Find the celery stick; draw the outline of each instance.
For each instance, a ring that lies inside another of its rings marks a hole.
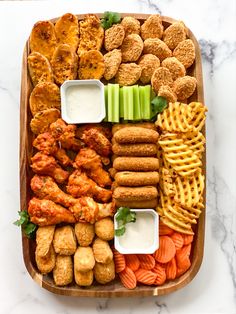
[[[128,120],[134,120],[134,109],[133,94],[133,88],[132,86],[128,86],[127,88],[128,92],[127,91],[128,99]]]
[[[134,120],[140,120],[141,118],[141,110],[140,106],[139,91],[138,85],[134,85],[133,88],[133,93],[134,109]]]
[[[141,115],[141,119],[144,119],[144,86],[139,86],[139,93],[140,107]]]
[[[113,84],[109,84],[107,85],[108,87],[108,121],[111,122],[112,122],[113,118]]]
[[[123,88],[121,87],[119,91],[119,95],[120,109],[120,115],[119,113],[120,118],[124,118],[124,107],[123,92]]]
[[[108,121],[108,87],[106,84],[104,87],[105,101],[105,109],[106,115],[103,121],[105,122]]]
[[[143,102],[144,100],[143,107],[143,119],[148,120],[152,119],[151,118],[151,98],[150,100],[151,94],[151,86],[149,85],[145,85],[143,89]]]
[[[113,84],[113,111],[112,122],[117,122],[118,124],[119,120],[119,84]]]
[[[123,89],[123,98],[124,114],[124,120],[128,120],[128,88],[129,87],[125,86],[121,89]]]

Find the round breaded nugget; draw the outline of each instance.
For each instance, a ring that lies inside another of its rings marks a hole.
[[[139,67],[140,65],[142,69],[140,80],[143,84],[145,84],[149,83],[154,72],[160,65],[160,61],[159,58],[152,54],[144,54],[140,59],[138,63]]]
[[[194,62],[195,58],[195,47],[193,42],[190,38],[179,43],[173,52],[173,56],[177,58],[185,67],[186,69],[190,67]]]
[[[123,86],[133,85],[134,84],[138,81],[141,75],[141,72],[142,70],[140,66],[134,63],[122,63],[120,66],[116,75],[115,78],[116,83],[117,83]]]
[[[34,134],[40,134],[45,132],[49,130],[50,124],[54,122],[58,119],[59,119],[61,115],[59,110],[57,109],[51,108],[53,109],[49,109],[38,112],[31,121],[30,124],[31,129]]]
[[[125,36],[129,35],[130,34],[140,34],[140,23],[136,18],[129,16],[122,18],[121,25],[124,27],[125,31]]]
[[[173,57],[169,57],[169,58],[164,59],[162,63],[162,66],[168,69],[169,69],[170,72],[172,76],[172,79],[175,81],[177,78],[182,77],[186,75],[186,71],[184,66],[177,58]]]
[[[163,34],[163,40],[172,51],[180,42],[181,42],[186,39],[186,29],[184,23],[181,21],[177,21],[172,24],[167,28],[165,30]]]
[[[105,284],[111,281],[115,278],[115,267],[113,259],[110,263],[106,264],[96,263],[94,269],[93,268],[95,278],[98,283]]]
[[[75,224],[75,234],[78,241],[79,245],[85,247],[89,246],[92,242],[95,235],[94,226],[93,224],[79,222]]]
[[[197,85],[197,81],[195,77],[187,76],[180,78],[175,81],[173,89],[177,96],[177,99],[180,100],[184,100],[188,98],[193,94],[195,90]]]
[[[161,86],[166,85],[170,87],[172,87],[173,83],[173,80],[170,72],[167,68],[163,67],[159,67],[159,68],[155,70],[151,79],[152,88],[153,88],[156,93],[157,93]]]
[[[157,38],[149,38],[144,41],[144,45],[143,52],[145,54],[152,54],[159,58],[162,62],[164,59],[172,56],[172,52],[171,51],[165,43],[161,40]]]
[[[78,74],[79,79],[101,79],[104,73],[105,69],[104,59],[102,53],[97,50],[88,50],[90,51],[83,52],[80,57],[79,65]]]
[[[154,15],[150,15],[146,21],[141,25],[141,36],[143,39],[144,40],[148,38],[161,38],[163,34],[163,27],[161,18],[162,17],[158,14]]]
[[[122,61],[125,62],[130,62],[137,61],[141,55],[143,48],[143,42],[141,38],[138,34],[131,34],[127,36],[126,36],[123,42],[121,47],[122,57]]]
[[[166,99],[168,103],[170,102],[172,103],[177,101],[177,97],[176,95],[170,87],[166,85],[162,85],[164,86],[161,86],[158,92],[158,96],[160,96]]]
[[[124,27],[120,24],[114,24],[114,25],[105,31],[105,35],[104,44],[106,50],[109,51],[110,51],[117,48],[121,46],[125,36],[125,31]]]
[[[102,219],[96,222],[95,225],[95,232],[97,236],[101,239],[105,241],[109,241],[113,239],[114,237],[114,223],[112,219],[107,217],[107,218]]]
[[[121,63],[122,59],[122,55],[120,50],[119,49],[115,49],[105,54],[104,57],[105,68],[104,77],[107,80],[109,80],[113,78],[116,74]]]

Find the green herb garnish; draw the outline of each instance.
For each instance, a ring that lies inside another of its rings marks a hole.
[[[28,238],[33,238],[35,234],[37,227],[35,224],[30,222],[30,218],[27,211],[25,210],[21,211],[18,212],[18,213],[20,217],[17,221],[14,222],[14,225],[18,226],[22,226],[23,231]]]
[[[154,120],[156,118],[157,114],[163,112],[163,111],[167,106],[167,101],[164,97],[158,96],[156,96],[151,102],[151,120]]]
[[[109,28],[114,24],[116,24],[120,22],[121,18],[120,14],[116,12],[113,12],[108,11],[104,12],[104,15],[102,19],[101,20],[101,24],[102,26],[105,30]]]
[[[135,212],[131,212],[129,208],[127,207],[120,207],[117,212],[116,219],[116,220],[118,223],[118,227],[119,228],[115,229],[115,235],[117,236],[121,236],[125,233],[126,229],[125,225],[128,223],[137,221],[136,220],[136,214]]]

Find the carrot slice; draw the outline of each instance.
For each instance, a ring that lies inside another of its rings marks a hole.
[[[155,261],[154,257],[150,256],[152,255],[146,254],[139,254],[137,255],[140,262],[140,268],[146,269],[147,270],[151,270],[155,265]]]
[[[126,265],[125,259],[124,255],[120,253],[115,249],[113,249],[113,256],[115,265],[115,269],[116,273],[119,273],[125,269]]]
[[[180,268],[185,268],[186,262],[187,264],[190,262],[188,262],[191,250],[191,244],[189,244],[182,247],[182,248],[176,251],[176,257],[177,267]]]
[[[166,225],[161,221],[159,221],[159,235],[170,235],[174,233],[174,230],[173,230]]]
[[[164,283],[166,280],[166,274],[165,267],[162,266],[158,263],[156,263],[154,269],[153,267],[152,272],[156,273],[157,275],[157,277],[154,284],[156,285],[160,285],[164,284]]]
[[[186,258],[184,267],[181,268],[177,267],[176,279],[177,278],[179,277],[183,274],[190,268],[191,264],[190,259],[188,258]]]
[[[166,264],[166,269],[165,267],[166,274],[166,278],[170,280],[172,280],[176,278],[177,271],[177,267],[175,258],[174,257],[171,261]]]
[[[176,250],[175,245],[173,241],[170,237],[166,236],[160,236],[159,241],[159,249],[156,251],[154,256],[157,262],[163,263],[167,263],[168,262],[175,256]]]
[[[137,282],[135,274],[130,268],[126,266],[124,270],[118,274],[123,285],[128,289],[133,289],[137,286]]]
[[[149,270],[144,269],[140,268],[135,272],[135,275],[138,282],[148,285],[152,285],[156,281],[157,275],[157,274]]]
[[[188,244],[192,243],[193,239],[193,235],[181,234],[183,238],[184,242],[184,245],[188,245]]]
[[[126,265],[135,272],[140,266],[140,262],[137,256],[138,255],[132,254],[129,254],[125,255],[125,257]]]
[[[170,236],[173,241],[175,245],[176,249],[177,250],[183,247],[184,242],[183,238],[181,234],[177,232],[175,232]]]

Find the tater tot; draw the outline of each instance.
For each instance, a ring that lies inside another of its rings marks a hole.
[[[111,262],[113,258],[113,254],[111,249],[107,241],[105,241],[99,238],[95,239],[95,240],[93,244],[93,251],[95,260],[99,263],[106,264]]]
[[[157,172],[135,172],[123,171],[125,172],[120,172],[116,173],[115,177],[115,181],[116,181],[118,185],[125,186],[131,186],[129,187],[136,186],[156,185],[159,181],[159,173]]]
[[[93,272],[94,271],[90,270],[86,272],[81,272],[75,269],[74,270],[74,275],[76,284],[80,286],[91,286],[93,282]]]
[[[51,272],[55,266],[56,259],[56,255],[53,246],[51,245],[47,254],[43,257],[39,256],[37,251],[37,247],[36,246],[35,257],[36,263],[39,270],[42,274],[46,274]]]
[[[141,123],[136,123],[128,124],[130,123],[126,124],[128,123],[118,124],[118,123],[113,125],[112,128],[112,132],[113,136],[118,130],[125,128],[140,127],[147,129],[151,129],[156,130],[156,127],[154,123],[148,122],[143,122]]]
[[[53,225],[49,226],[39,227],[36,232],[36,236],[37,252],[38,256],[44,257],[45,256],[48,254],[50,247],[52,243],[55,230],[55,225]]]
[[[128,207],[132,209],[132,208],[134,209],[138,208],[142,209],[149,208],[156,208],[157,206],[157,199],[152,199],[154,200],[138,201],[127,201],[115,200],[116,207]]]
[[[149,129],[145,129],[141,127],[133,127],[131,128],[124,128],[118,131],[114,134],[114,138],[116,142],[121,144],[136,143],[157,143],[158,138],[158,134],[157,131]]]
[[[151,157],[118,157],[113,161],[113,166],[116,170],[123,171],[127,170],[128,171],[155,171],[159,169],[159,161],[157,158]]]
[[[146,156],[155,156],[157,153],[157,145],[155,144],[145,144],[141,143],[135,144],[120,144],[116,143],[112,145],[112,147],[113,153],[117,155],[118,156],[141,156],[139,157]]]
[[[115,278],[115,267],[113,259],[110,263],[106,264],[96,263],[94,269],[94,274],[95,278],[98,283],[105,284],[111,281]]]
[[[83,223],[79,222],[75,224],[75,234],[77,238],[77,240],[80,246],[86,247],[90,245],[92,243],[95,233],[94,229],[94,225],[93,225],[89,223]]]
[[[113,239],[114,237],[114,223],[112,219],[110,218],[105,218],[95,223],[95,232],[97,236],[101,239],[105,241],[109,241]]]
[[[57,286],[64,286],[70,284],[73,280],[73,265],[71,256],[69,256],[57,255],[56,259],[56,263],[54,268],[53,271],[53,275],[54,281]]]
[[[78,247],[74,255],[74,267],[77,271],[82,272],[87,272],[90,270],[92,270],[95,264],[95,261],[93,251],[91,247]]]
[[[152,186],[130,187],[129,187],[120,186],[116,188],[113,193],[113,197],[115,200],[130,201],[134,201],[151,200],[155,198],[157,198],[158,192],[157,193],[157,188]]]
[[[71,255],[75,253],[76,249],[76,240],[74,232],[74,230],[71,225],[67,225],[56,229],[54,236],[53,243],[54,248],[56,253],[60,254],[61,255]]]

